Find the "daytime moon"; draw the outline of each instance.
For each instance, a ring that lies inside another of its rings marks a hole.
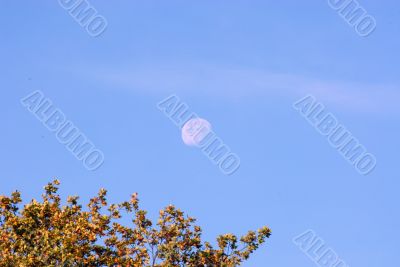
[[[207,120],[200,118],[193,118],[186,122],[182,128],[182,138],[184,143],[189,146],[198,146],[211,130],[211,125]]]

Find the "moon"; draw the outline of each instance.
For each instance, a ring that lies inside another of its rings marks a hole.
[[[211,130],[211,125],[207,120],[200,118],[193,118],[186,122],[182,128],[182,139],[185,144],[189,146],[198,146]]]

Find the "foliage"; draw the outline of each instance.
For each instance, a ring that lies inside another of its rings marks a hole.
[[[107,190],[101,189],[96,197],[92,198],[85,209],[79,204],[77,196],[68,197],[66,206],[62,206],[58,190],[59,181],[56,180],[45,186],[42,203],[34,199],[20,210],[21,197],[18,191],[13,193],[10,197],[0,195],[0,266],[27,266],[37,267],[44,266],[200,266],[238,266],[271,235],[270,228],[264,227],[255,232],[251,231],[240,239],[232,234],[221,235],[217,238],[218,248],[214,248],[210,243],[201,241],[202,229],[198,226],[194,225],[195,219],[186,216],[183,212],[171,205],[160,211],[159,218],[155,226],[146,216],[146,211],[140,209],[137,194],[133,194],[129,202],[108,205],[106,198]],[[132,216],[133,228],[125,226],[118,222],[122,215],[124,211]]]

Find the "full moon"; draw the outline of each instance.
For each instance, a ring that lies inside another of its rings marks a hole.
[[[200,118],[193,118],[195,119],[191,119],[187,122],[185,124],[182,128],[182,138],[184,143],[189,146],[198,146],[211,130],[211,125],[207,120]]]

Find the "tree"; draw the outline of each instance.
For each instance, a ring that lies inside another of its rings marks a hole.
[[[41,202],[34,200],[20,208],[22,202],[20,193],[16,191],[10,196],[0,196],[0,266],[11,267],[20,266],[24,267],[57,266],[202,266],[237,266],[245,260],[272,234],[268,227],[263,227],[256,232],[250,231],[240,239],[232,234],[221,235],[217,238],[218,248],[214,248],[210,243],[201,241],[202,229],[194,224],[196,219],[186,216],[183,212],[171,205],[160,211],[158,222],[154,225],[146,216],[146,211],[140,209],[137,194],[133,194],[130,200],[119,204],[108,205],[106,197],[107,192],[104,188],[99,191],[98,195],[90,200],[86,210],[78,202],[79,196],[68,197],[66,205],[62,206],[58,191],[59,181],[55,180],[46,186]],[[121,224],[119,220],[125,212],[132,215],[133,228]]]

